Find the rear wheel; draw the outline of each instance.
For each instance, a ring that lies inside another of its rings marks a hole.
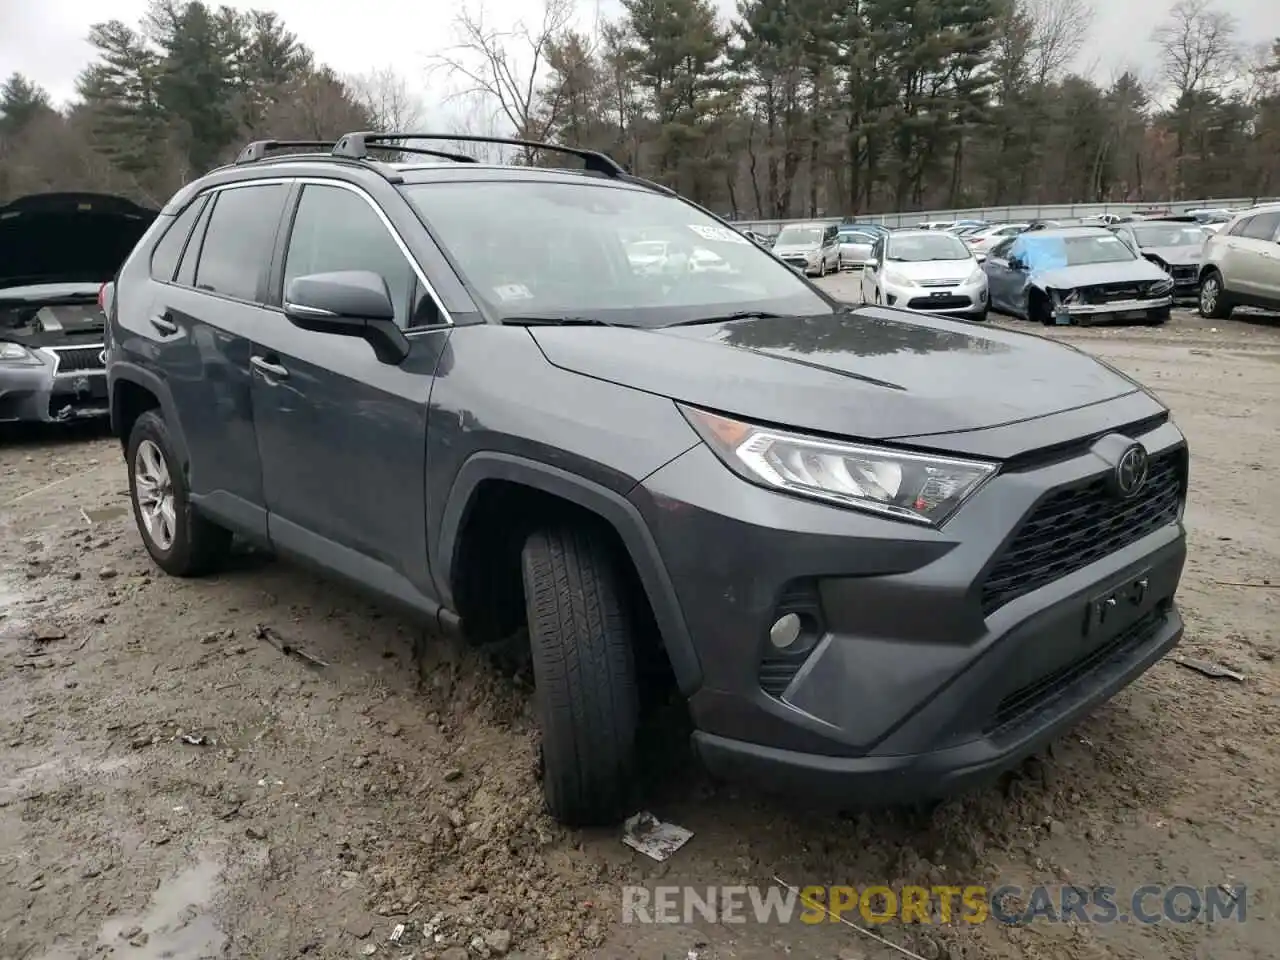
[[[133,425],[126,449],[129,488],[136,522],[147,551],[160,568],[171,575],[186,577],[206,573],[218,566],[230,552],[231,534],[198,513],[191,502],[184,472],[164,419],[158,411],[150,410],[140,415]]]
[[[1220,273],[1215,270],[1211,270],[1205,275],[1200,284],[1198,309],[1202,317],[1210,319],[1226,319],[1230,317],[1234,308],[1225,290]]]
[[[550,815],[570,826],[610,825],[627,814],[634,776],[635,742],[639,713],[631,618],[624,603],[617,559],[587,530],[571,526],[534,532],[526,541],[521,558],[542,747],[544,797]]]

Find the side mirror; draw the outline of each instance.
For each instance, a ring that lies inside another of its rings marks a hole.
[[[987,254],[978,252],[974,254],[975,259],[978,264],[984,263],[987,259]]]
[[[1019,258],[1015,256],[1011,256],[1006,260],[1008,267],[1012,270],[1021,270],[1025,268],[1023,261]]]
[[[381,362],[393,365],[401,363],[409,353],[409,342],[395,322],[395,310],[385,280],[377,274],[367,271],[345,271],[301,276],[290,281],[285,292],[284,307],[286,318],[296,326],[307,331],[358,337],[368,342]]]

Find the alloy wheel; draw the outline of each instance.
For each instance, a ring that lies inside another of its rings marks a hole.
[[[137,508],[148,537],[159,550],[166,551],[172,548],[176,535],[176,516],[172,479],[165,457],[156,443],[146,438],[138,445],[134,462],[134,476]]]

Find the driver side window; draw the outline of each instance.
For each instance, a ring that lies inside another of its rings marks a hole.
[[[296,277],[319,273],[361,270],[375,273],[385,280],[395,308],[397,324],[405,328],[438,322],[440,314],[429,294],[421,290],[415,272],[386,226],[371,206],[362,196],[342,187],[308,184],[303,187],[293,223],[284,269],[284,289]]]
[[[995,259],[1006,259],[1014,242],[1014,238],[1010,237],[1001,241],[991,249],[989,256]]]

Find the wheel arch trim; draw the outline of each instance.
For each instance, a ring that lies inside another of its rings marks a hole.
[[[437,589],[446,607],[453,607],[453,572],[461,535],[480,484],[488,480],[499,480],[520,484],[568,501],[598,516],[616,532],[636,570],[649,601],[680,691],[688,697],[702,684],[701,667],[672,582],[656,544],[638,508],[621,493],[557,467],[518,456],[496,452],[478,452],[467,459],[459,469],[445,503],[432,569],[436,572]]]

